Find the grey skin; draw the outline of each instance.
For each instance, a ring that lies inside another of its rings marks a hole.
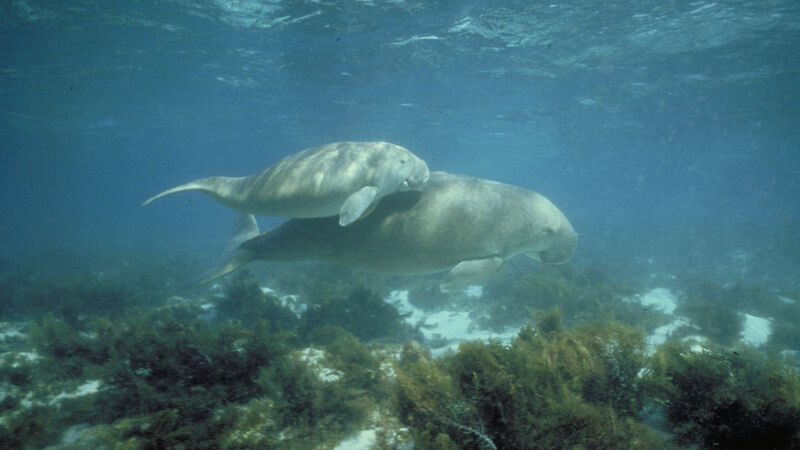
[[[254,260],[291,261],[316,260],[342,264],[362,269],[401,274],[423,274],[451,270],[439,284],[443,293],[459,290],[500,270],[505,261],[520,253],[549,264],[566,263],[577,247],[577,235],[563,213],[545,197],[535,192],[506,184],[442,172],[433,172],[429,180],[417,191],[398,192],[384,198],[370,215],[348,227],[339,227],[334,219],[292,219],[260,235],[253,216],[242,216],[237,225],[222,264],[196,281],[201,283],[213,280]]]
[[[425,162],[403,147],[385,142],[339,142],[305,150],[285,158],[274,165],[256,174],[245,177],[211,177],[199,179],[167,190],[152,197],[144,202],[143,206],[170,194],[188,191],[201,191],[226,206],[245,214],[294,218],[318,218],[338,215],[340,226],[347,226],[370,212],[382,197],[400,190],[414,189],[425,183],[429,176],[429,170]]]

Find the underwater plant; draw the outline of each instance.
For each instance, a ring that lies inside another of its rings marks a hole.
[[[738,339],[742,330],[743,319],[734,309],[729,308],[725,303],[713,303],[688,299],[678,307],[676,311],[679,314],[688,317],[693,325],[699,328],[702,335],[709,338],[714,342],[725,345],[731,345]]]
[[[517,320],[524,320],[537,310],[548,310],[555,307],[564,308],[573,308],[580,295],[578,287],[568,281],[557,269],[546,268],[542,270],[527,274],[514,284],[511,304],[506,306],[505,311]],[[494,318],[498,314],[491,313]]]
[[[282,364],[295,341],[293,333],[273,330],[269,322],[263,319],[251,322],[249,326],[227,320],[212,322],[199,319],[204,311],[197,306],[180,304],[169,308],[131,312],[129,317],[97,318],[78,327],[49,315],[31,326],[31,342],[42,356],[37,364],[48,369],[36,377],[39,382],[49,379],[91,377],[101,379],[102,394],[86,400],[89,404],[64,407],[72,416],[56,423],[61,427],[75,421],[117,424],[115,430],[124,429],[128,431],[108,434],[121,439],[133,439],[142,446],[155,448],[170,447],[179,443],[195,448],[203,447],[202,441],[213,442],[213,434],[218,427],[213,420],[215,411],[229,404],[243,404],[265,393],[258,381],[263,370]],[[134,419],[139,424],[126,428],[123,421]]]
[[[800,444],[800,374],[794,369],[777,360],[744,345],[729,349],[717,346],[707,346],[692,349],[693,344],[672,342],[660,347],[649,364],[649,373],[642,382],[651,384],[652,397],[666,405],[667,418],[679,443],[687,445],[699,445],[706,448],[798,448]]]
[[[288,350],[292,335],[272,331],[270,323],[262,319],[247,328],[238,323],[217,325],[198,320],[188,323],[176,320],[169,311],[160,311],[116,326],[117,332],[110,339],[115,357],[108,365],[109,372],[105,379],[110,389],[104,398],[107,408],[116,417],[155,412],[175,408],[180,410],[182,418],[195,421],[206,419],[214,408],[226,402],[243,402],[263,393],[256,380],[262,369],[278,363]]]
[[[303,316],[299,334],[308,338],[315,330],[327,325],[335,325],[353,334],[360,340],[367,341],[381,338],[386,339],[399,339],[411,333],[410,328],[405,323],[395,307],[383,301],[382,297],[378,293],[363,286],[358,286],[350,289],[346,295],[340,295],[335,292],[317,292],[312,298],[311,306]]]
[[[799,446],[800,379],[790,367],[741,345],[732,349],[671,341],[649,357],[643,330],[614,320],[584,323],[598,316],[650,317],[620,299],[598,274],[582,276],[580,270],[565,273],[548,270],[509,290],[520,292],[519,308],[529,308],[522,299],[534,292],[567,309],[534,310],[530,321],[511,342],[463,342],[456,351],[434,360],[427,348],[410,340],[398,355],[396,345],[381,343],[413,336],[399,313],[372,289],[339,281],[307,291],[314,305],[300,318],[282,300],[262,290],[254,277],[243,271],[225,286],[210,315],[203,302],[174,297],[157,308],[154,300],[101,314],[43,314],[25,326],[12,324],[8,327],[27,331],[28,341],[15,337],[5,343],[21,356],[0,358],[0,386],[6,394],[0,401],[0,444],[5,448],[57,445],[63,448],[111,447],[148,448],[328,448],[367,427],[377,436],[381,420],[407,426],[402,442],[412,437],[415,448],[470,449],[585,448],[669,448],[673,445],[740,448],[763,443],[773,447]],[[674,443],[642,422],[661,414],[666,422],[658,429],[674,435]],[[69,395],[92,379],[97,392],[74,398]],[[775,327],[788,340],[792,328]],[[563,318],[584,307],[583,315]]]
[[[401,359],[397,368],[397,405],[399,418],[413,429],[415,443],[424,448],[459,448],[447,432],[458,434],[460,430],[476,430],[475,437],[485,442],[485,430],[481,430],[473,405],[464,400],[458,391],[453,378],[437,362],[432,360],[429,351],[413,340],[404,344]],[[472,442],[470,436],[466,436],[466,442]]]
[[[47,406],[35,406],[20,411],[16,414],[4,415],[4,419],[0,427],[0,447],[5,449],[24,448],[43,448],[58,436],[59,427],[53,425],[60,425],[59,413]]]
[[[493,285],[484,299],[487,319],[481,321],[482,325],[497,330],[501,330],[508,326],[520,326],[537,310],[545,311],[557,306],[563,312],[563,320],[568,327],[612,319],[653,330],[658,325],[662,315],[656,311],[652,311],[630,302],[623,301],[624,295],[632,295],[634,291],[631,286],[621,283],[612,284],[612,280],[600,270],[591,266],[587,267],[555,267],[547,266],[525,273],[521,273],[518,279],[501,286]]]
[[[371,290],[349,288],[349,295],[333,295],[316,322],[300,321],[295,313],[274,296],[263,292],[254,278],[244,272],[226,286],[211,315],[200,302],[174,296],[161,307],[153,308],[154,302],[126,306],[112,314],[80,314],[65,320],[60,309],[27,325],[29,341],[24,345],[35,362],[17,367],[12,360],[2,366],[0,382],[14,392],[2,398],[0,440],[9,448],[30,445],[41,447],[55,442],[61,434],[64,448],[108,447],[157,448],[174,447],[197,448],[285,446],[302,449],[341,439],[373,416],[378,406],[386,410],[392,391],[375,348],[364,344],[357,336],[335,325],[323,326],[321,318],[330,313],[334,319],[369,338],[404,332],[398,312]],[[70,393],[89,378],[99,393],[59,401],[59,410],[49,403],[60,391]],[[33,408],[26,405],[30,389],[39,389]],[[348,305],[353,319],[335,311],[336,305]],[[333,380],[322,377],[319,363],[335,374]],[[303,340],[294,333],[302,325]],[[322,354],[318,364],[308,358]],[[313,347],[299,347],[302,342],[313,343]],[[258,418],[269,418],[256,427]]]
[[[257,321],[265,319],[269,320],[273,329],[278,331],[295,330],[299,323],[296,315],[287,307],[283,305],[275,296],[264,293],[259,285],[258,281],[248,270],[242,270],[225,286],[224,295],[216,304],[216,310],[221,319],[232,319],[241,322],[246,325],[250,325]]]
[[[636,420],[635,414],[642,400],[637,375],[644,365],[644,336],[640,331],[616,322],[586,326],[567,332],[560,323],[560,310],[554,310],[536,315],[536,325],[525,326],[510,346],[494,342],[469,342],[460,344],[458,352],[433,361],[425,352],[406,346],[397,368],[399,417],[412,427],[416,441],[424,446],[455,444],[455,448],[490,448],[509,449],[582,447],[587,448],[653,448],[666,446],[664,439]]]
[[[45,267],[38,266],[34,269],[16,268],[15,272],[1,274],[0,279],[0,320],[19,320],[38,319],[49,314],[74,324],[81,320],[92,317],[121,315],[131,308],[151,307],[162,304],[174,288],[175,282],[184,273],[184,267],[193,266],[194,256],[177,254],[170,260],[156,259],[161,262],[155,265],[153,255],[128,254],[124,255],[95,255],[93,260],[80,265],[74,264],[74,256],[68,258],[59,265],[52,262]]]
[[[57,279],[21,278],[11,288],[7,298],[2,302],[3,308],[2,314],[8,318],[19,319],[37,318],[50,314],[74,323],[82,316],[112,314],[131,306],[135,301],[130,290],[123,286],[100,279],[90,274],[80,274]]]

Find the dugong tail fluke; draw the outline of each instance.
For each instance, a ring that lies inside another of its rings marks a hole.
[[[146,200],[141,206],[145,206],[163,197],[176,193],[192,191],[199,191],[208,195],[226,205],[226,197],[230,195],[231,187],[236,184],[242,178],[232,177],[226,177],[214,176],[195,180],[188,183],[171,188],[160,193]]]
[[[223,254],[222,259],[220,264],[196,279],[190,284],[195,285],[201,285],[225,275],[245,265],[256,258],[253,251],[247,249],[239,248],[240,244],[258,235],[259,233],[258,226],[253,215],[242,214],[238,219],[231,237]]]

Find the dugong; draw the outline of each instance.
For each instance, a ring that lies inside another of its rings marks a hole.
[[[560,264],[569,260],[577,247],[577,234],[563,213],[545,197],[533,191],[497,182],[442,172],[432,172],[429,180],[416,191],[397,192],[383,198],[371,214],[348,227],[338,227],[334,218],[289,220],[260,235],[253,216],[242,216],[238,222],[222,264],[198,279],[198,283],[210,281],[234,270],[253,260],[291,261],[316,260],[342,264],[357,268],[391,273],[422,274],[450,270],[439,285],[443,293],[462,289],[482,278],[495,274],[509,258],[521,253],[548,264]]]
[[[338,215],[340,226],[347,226],[370,212],[381,198],[398,190],[413,189],[425,183],[429,176],[429,170],[425,162],[403,147],[385,142],[339,142],[308,149],[287,157],[259,173],[245,177],[211,177],[199,179],[161,192],[144,202],[143,206],[170,194],[187,191],[201,191],[223,204],[245,214],[299,218],[318,218]]]

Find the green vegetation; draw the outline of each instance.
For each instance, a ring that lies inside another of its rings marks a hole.
[[[706,448],[798,448],[800,444],[800,374],[794,369],[750,348],[742,346],[732,350],[714,346],[693,351],[688,344],[671,343],[661,348],[653,357],[647,381],[653,390],[653,400],[664,403],[678,443],[700,445]]]
[[[800,299],[796,293],[789,296],[794,298],[783,297],[776,291],[763,286],[746,286],[741,283],[723,287],[705,280],[690,280],[683,283],[685,301],[676,312],[686,316],[700,329],[700,333],[723,345],[732,345],[738,338],[742,330],[742,319],[737,312],[741,311],[761,317],[769,317],[773,319],[773,333],[766,347],[769,352],[779,352],[785,349],[800,350]]]
[[[474,342],[462,344],[458,352],[436,361],[416,352],[405,351],[398,368],[398,403],[401,417],[415,430],[415,439],[425,448],[453,444],[453,448],[567,448],[573,446],[592,448],[653,448],[665,445],[662,438],[634,419],[641,402],[641,392],[636,375],[644,366],[644,338],[640,332],[616,322],[565,331],[560,324],[560,311],[552,310],[537,317],[537,326],[525,326],[509,347],[493,341],[487,344]]]
[[[85,423],[92,425],[75,438],[75,447],[125,445],[134,448],[186,447],[190,448],[249,447],[273,444],[289,436],[298,449],[316,445],[333,436],[342,437],[367,420],[370,411],[390,398],[388,386],[373,350],[351,333],[337,326],[315,327],[311,323],[331,319],[368,337],[382,337],[379,331],[403,332],[401,317],[372,291],[356,287],[348,297],[331,296],[302,321],[276,298],[262,292],[254,279],[245,272],[230,282],[210,314],[198,304],[177,298],[164,307],[121,306],[112,314],[70,314],[68,320],[56,313],[44,315],[28,325],[29,344],[39,355],[33,362],[5,359],[0,367],[0,382],[4,387],[0,442],[6,448],[53,443],[70,424]],[[49,404],[59,392],[74,392],[83,380],[98,380],[101,391],[59,401],[58,409]],[[312,343],[319,350],[322,361],[310,361],[301,349]],[[253,427],[261,424],[245,436],[231,427]],[[334,311],[337,304],[352,311],[352,317]],[[319,370],[336,372],[334,379],[321,378]],[[74,280],[78,288],[68,292],[91,292]],[[372,322],[358,328],[358,319]],[[356,308],[358,302],[364,302],[364,309]]]
[[[742,329],[742,319],[737,312],[724,304],[708,302],[706,301],[692,299],[686,301],[676,309],[676,313],[686,317],[699,329],[700,334],[707,337],[716,342],[727,345],[733,344],[740,336]]]
[[[4,330],[21,330],[22,335],[8,334],[0,343],[0,448],[36,448],[56,444],[62,448],[329,448],[358,429],[374,428],[384,449],[412,440],[416,448],[457,449],[594,448],[800,448],[800,376],[794,367],[778,358],[735,343],[741,322],[733,307],[720,302],[723,297],[758,314],[774,313],[776,335],[769,345],[798,342],[795,320],[797,305],[771,299],[759,289],[689,285],[679,312],[689,317],[713,343],[669,342],[652,352],[645,345],[646,332],[663,315],[622,300],[621,291],[599,272],[548,269],[525,275],[486,299],[485,316],[515,324],[522,315],[530,319],[511,342],[465,342],[455,351],[435,360],[425,346],[407,338],[416,336],[376,290],[332,278],[302,294],[309,309],[300,316],[283,299],[264,292],[250,273],[242,271],[209,301],[167,296],[145,282],[139,291],[134,284],[83,276],[53,281],[5,277],[6,320],[28,318],[28,322],[0,323]],[[23,306],[36,299],[44,305]],[[661,420],[658,431],[648,426]]]
[[[295,330],[298,325],[298,318],[290,309],[282,305],[279,299],[272,295],[265,294],[259,286],[257,281],[249,271],[244,270],[237,273],[236,277],[226,286],[224,296],[216,303],[215,310],[221,319],[237,321],[249,326],[260,320],[268,318],[274,330]]]
[[[196,269],[192,258],[182,255],[175,255],[175,260],[155,265],[145,256],[132,254],[113,258],[113,263],[106,258],[102,261],[82,261],[81,267],[75,267],[74,255],[67,261],[48,261],[53,267],[48,266],[45,272],[1,274],[0,279],[0,320],[21,320],[38,319],[49,314],[74,324],[91,316],[112,316],[126,314],[129,309],[157,306],[170,295],[182,273]],[[84,264],[103,268],[86,269]]]
[[[521,274],[515,281],[496,287],[489,292],[483,325],[492,327],[499,330],[507,326],[521,326],[537,310],[548,310],[558,306],[563,312],[563,319],[566,326],[573,327],[598,321],[615,320],[642,327],[647,330],[653,330],[663,318],[661,313],[647,310],[639,305],[623,301],[623,297],[634,294],[634,289],[612,285],[611,279],[599,270],[544,266],[531,273]]]
[[[413,429],[416,441],[428,448],[656,448],[684,445],[706,448],[794,448],[800,446],[800,376],[796,370],[743,345],[733,351],[720,348],[692,351],[691,344],[668,343],[651,357],[646,356],[643,335],[638,331],[617,321],[582,326],[570,331],[563,329],[559,310],[535,314],[536,326],[526,325],[509,347],[495,342],[462,344],[458,352],[436,361],[407,345],[398,368],[398,405],[400,417]],[[676,442],[671,443],[638,420],[651,405],[662,405]]]
[[[410,334],[411,330],[403,321],[398,312],[394,307],[384,302],[382,296],[372,290],[361,287],[351,288],[348,293],[344,295],[335,292],[327,293],[316,292],[313,304],[304,315],[300,329],[301,335],[306,336],[312,335],[316,329],[328,325],[335,325],[353,334],[363,341],[369,341],[380,338],[386,338],[400,339]]]
[[[5,286],[0,285],[0,317],[16,320],[41,317],[47,314],[52,314],[64,320],[76,322],[87,309],[87,304],[91,304],[93,313],[100,314],[111,314],[133,305],[136,301],[128,287],[102,280],[93,275],[82,274],[64,279],[54,279],[40,280],[28,277],[5,281]]]

